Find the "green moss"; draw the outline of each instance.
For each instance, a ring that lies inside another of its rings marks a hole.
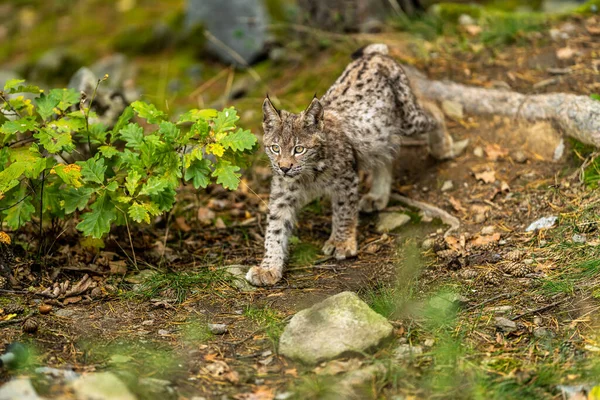
[[[442,20],[454,23],[457,23],[460,16],[464,14],[468,15],[475,19],[477,19],[481,16],[482,12],[481,7],[476,5],[468,4],[446,3],[440,3],[437,7],[437,14]]]
[[[585,14],[583,15],[592,14],[598,14],[598,13],[600,9],[600,0],[589,0],[584,4],[575,9],[574,13],[577,14]]]

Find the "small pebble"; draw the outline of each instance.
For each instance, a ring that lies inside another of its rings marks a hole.
[[[511,157],[515,162],[520,163],[524,163],[526,162],[528,158],[524,151],[522,150],[515,150],[511,155]]]
[[[490,225],[489,226],[485,226],[481,231],[481,234],[484,235],[490,235],[494,233],[495,229],[495,227]]]
[[[44,315],[49,314],[52,310],[52,306],[47,304],[41,304],[38,309],[40,314]]]
[[[228,329],[226,324],[208,324],[208,329],[209,327],[210,332],[216,335],[220,335],[224,334],[228,332]]]
[[[421,246],[423,250],[427,250],[431,249],[434,245],[436,240],[429,238],[423,241]]]
[[[485,222],[486,218],[485,214],[481,213],[480,214],[476,214],[474,218],[475,223],[481,223]]]
[[[446,180],[443,184],[441,188],[441,191],[444,192],[449,191],[453,189],[453,182],[450,180]]]
[[[582,244],[586,243],[586,235],[582,234],[574,234],[572,237],[572,241],[575,243]]]
[[[483,148],[479,147],[476,147],[473,151],[473,153],[476,157],[481,158],[485,155],[484,154]]]
[[[541,325],[543,321],[541,317],[537,316],[535,316],[533,320],[533,323],[537,325]]]
[[[496,317],[495,320],[495,324],[496,328],[503,332],[508,333],[515,331],[517,327],[515,322],[507,318],[503,317]]]

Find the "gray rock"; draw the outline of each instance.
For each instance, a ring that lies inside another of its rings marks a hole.
[[[208,324],[208,327],[211,333],[218,335],[224,334],[228,332],[228,329],[226,324]]]
[[[400,344],[394,351],[394,356],[397,360],[411,358],[421,355],[423,352],[421,346],[413,346],[409,344]]]
[[[477,21],[471,16],[467,14],[461,14],[458,19],[459,24],[463,26],[474,25],[478,24],[477,23]]]
[[[497,314],[505,314],[510,312],[513,310],[513,306],[507,305],[503,306],[499,306],[493,307],[489,310]]]
[[[31,381],[27,378],[16,378],[6,383],[0,387],[0,400],[41,400],[41,397],[38,396],[35,390],[32,385]]]
[[[388,232],[393,230],[409,222],[411,218],[406,214],[391,212],[379,213],[379,220],[376,228],[378,232]]]
[[[518,329],[515,322],[507,318],[503,317],[496,317],[495,320],[495,324],[496,328],[505,333],[509,333],[514,331]]]
[[[244,278],[248,270],[248,267],[240,265],[231,265],[222,267],[228,273],[233,277],[231,285],[244,292],[252,291],[256,291],[258,289],[252,285]]]
[[[212,40],[208,40],[208,48],[219,57],[222,61],[240,66],[251,64],[264,52],[268,37],[267,30],[270,21],[264,1],[260,0],[187,0],[185,21],[186,27],[190,30],[199,24],[203,25],[206,30],[221,43],[216,43]],[[231,54],[236,52],[242,60]]]
[[[161,379],[151,378],[139,378],[138,385],[140,389],[140,397],[145,398],[166,400],[177,399],[177,394],[170,381]]]
[[[133,72],[126,56],[120,53],[117,53],[103,58],[90,66],[90,69],[96,77],[102,77],[106,74],[108,74],[109,78],[105,83],[108,87],[115,88],[120,88],[126,80],[131,79],[133,75]]]
[[[131,393],[125,384],[115,375],[109,372],[103,372],[85,375],[71,384],[73,391],[74,389],[75,397],[79,400],[136,400],[135,396]]]
[[[428,250],[434,247],[435,243],[435,240],[431,238],[430,238],[423,240],[421,247],[424,250]]]
[[[360,354],[379,345],[383,341],[392,335],[392,326],[385,318],[374,311],[353,292],[343,292],[334,296],[330,297],[308,309],[300,311],[293,317],[281,336],[279,346],[279,351],[282,355],[308,364],[312,364],[350,354]]]
[[[448,117],[459,120],[464,118],[464,112],[462,104],[454,101],[448,100],[444,100],[442,103],[442,108],[444,112]]]
[[[539,338],[551,338],[555,336],[555,334],[550,330],[546,328],[542,327],[536,327],[533,332],[534,337]]]
[[[376,365],[371,365],[364,368],[349,372],[341,379],[336,387],[336,394],[331,397],[333,399],[341,399],[339,400],[365,398],[366,393],[362,392],[366,385],[372,384],[377,378],[382,377],[386,374],[387,370],[382,364],[374,364]]]

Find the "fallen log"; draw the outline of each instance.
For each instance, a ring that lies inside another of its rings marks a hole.
[[[404,66],[405,70],[413,88],[419,95],[427,99],[440,102],[446,100],[460,103],[466,113],[478,115],[502,115],[532,122],[541,121],[548,121],[559,131],[584,143],[600,147],[600,102],[587,96],[562,93],[527,95],[511,91],[473,87],[448,81],[437,81],[426,78],[422,73],[411,67]]]

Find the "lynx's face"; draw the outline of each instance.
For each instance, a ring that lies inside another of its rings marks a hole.
[[[318,99],[314,99],[306,110],[299,114],[294,114],[284,111],[278,111],[267,97],[263,104],[263,122],[264,138],[263,142],[266,152],[270,159],[274,171],[281,176],[288,178],[296,177],[313,170],[313,168],[321,158],[321,147],[323,143],[323,108]]]

